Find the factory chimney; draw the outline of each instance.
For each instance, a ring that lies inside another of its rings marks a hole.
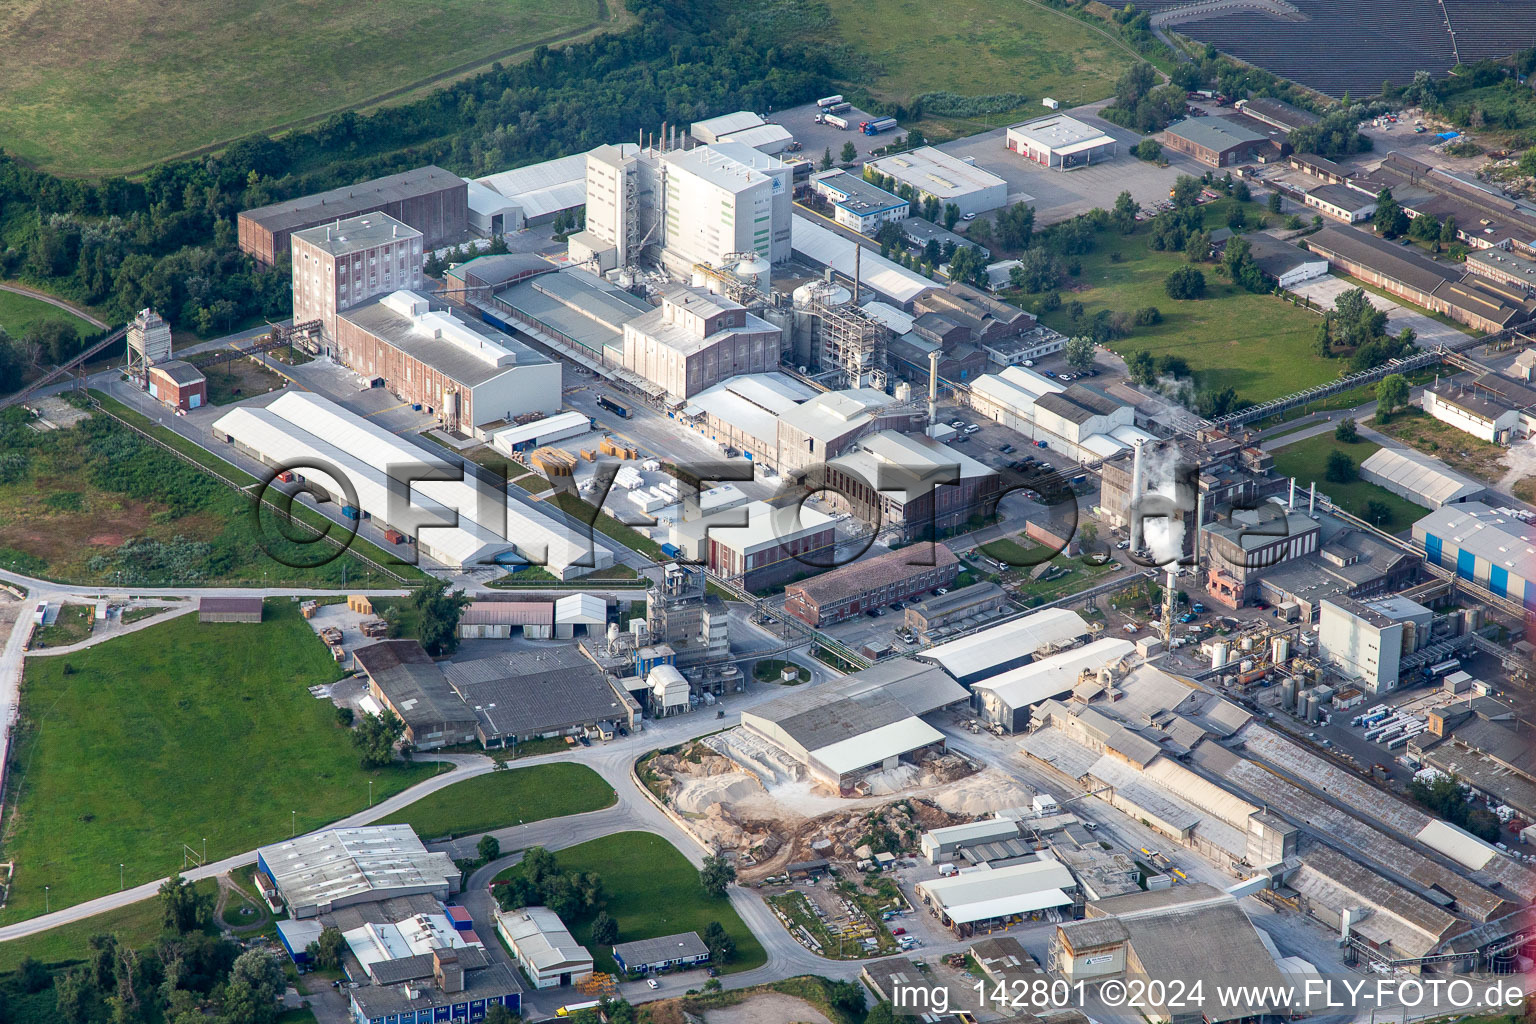
[[[1143,482],[1143,442],[1138,441],[1135,446],[1127,512],[1129,520],[1130,548],[1133,552],[1139,551],[1141,547],[1141,522],[1136,510],[1136,505],[1141,493]]]
[[[852,299],[852,304],[858,307],[860,299],[860,267],[862,246],[856,244],[853,276]]]
[[[1289,480],[1289,492],[1287,504],[1288,511],[1294,511],[1295,503],[1295,499],[1296,481],[1294,477]]]
[[[938,371],[941,350],[935,349],[929,352],[930,370],[928,392],[928,417],[930,430],[937,424],[937,405],[939,372]]]
[[[1315,481],[1310,483],[1308,512],[1309,516],[1315,512],[1315,500],[1316,494]]]

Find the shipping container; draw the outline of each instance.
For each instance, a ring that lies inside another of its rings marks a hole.
[[[384,536],[391,544],[402,544],[405,540],[405,535],[399,531],[392,528],[386,530]]]

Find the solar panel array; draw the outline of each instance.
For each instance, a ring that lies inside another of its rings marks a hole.
[[[1463,63],[1503,56],[1536,43],[1536,19],[1531,16],[1531,0],[1444,0],[1443,8],[1439,0],[1289,0],[1308,20],[1293,22],[1253,11],[1240,11],[1172,26],[1175,30],[1285,78],[1338,98],[1347,90],[1355,98],[1377,94],[1384,80],[1405,85],[1421,69],[1438,76],[1450,71],[1459,55]],[[1155,11],[1183,5],[1170,0],[1154,0],[1137,6]]]

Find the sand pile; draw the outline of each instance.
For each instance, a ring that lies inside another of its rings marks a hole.
[[[735,771],[703,776],[676,776],[669,796],[675,808],[684,814],[703,814],[714,804],[734,805],[754,797],[766,795],[755,777],[745,772]]]
[[[992,768],[937,790],[930,795],[933,802],[948,813],[976,817],[1000,810],[1029,805],[1034,795],[1011,778]]]

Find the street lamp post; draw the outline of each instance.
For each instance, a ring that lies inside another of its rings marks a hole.
[[[124,887],[124,865],[120,862],[120,891],[122,891]]]
[[[45,885],[45,913],[51,913],[51,907],[50,886]]]
[[[296,837],[296,810],[291,812],[291,838]]]
[[[203,865],[206,866],[207,857],[206,850],[206,846],[207,840],[205,836],[203,839]]]
[[[372,791],[373,781],[368,779],[369,795],[369,809],[372,805]]]

